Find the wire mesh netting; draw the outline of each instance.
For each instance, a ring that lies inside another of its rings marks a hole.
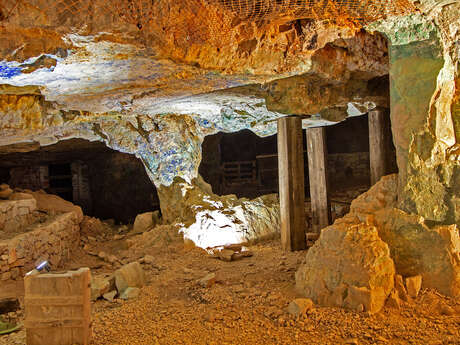
[[[297,19],[305,18],[322,19],[332,19],[337,16],[346,16],[351,19],[367,22],[376,20],[389,15],[405,14],[414,10],[412,3],[408,0],[113,0],[109,2],[101,2],[100,5],[105,3],[105,10],[115,14],[126,22],[137,25],[140,29],[153,21],[164,11],[168,11],[173,6],[180,6],[184,8],[200,10],[207,6],[214,6],[237,17],[241,20],[274,20],[282,18]],[[18,12],[19,7],[25,8],[31,7],[55,14],[78,15],[85,14],[96,1],[82,0],[0,0],[0,20],[5,20]]]
[[[0,21],[3,21],[8,19],[15,11],[18,4],[19,0],[0,0]]]
[[[250,19],[254,20],[261,19],[274,19],[282,17],[287,17],[295,19],[305,18],[322,19],[329,19],[334,15],[346,15],[351,18],[366,22],[382,18],[389,15],[395,15],[404,14],[410,12],[414,9],[412,4],[407,0],[208,0],[211,2],[219,4],[244,20]]]

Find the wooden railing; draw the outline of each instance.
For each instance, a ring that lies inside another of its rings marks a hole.
[[[255,183],[257,180],[257,176],[256,161],[238,161],[234,162],[227,162],[222,165],[223,177],[223,182],[224,186],[239,185],[250,183]]]

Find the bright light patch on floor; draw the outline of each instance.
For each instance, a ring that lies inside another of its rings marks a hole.
[[[243,230],[239,225],[235,223],[235,219],[224,214],[219,210],[204,210],[196,214],[196,222],[187,228],[182,228],[181,231],[184,235],[184,239],[190,240],[194,242],[196,246],[206,249],[221,246],[243,243],[246,241],[245,235]]]

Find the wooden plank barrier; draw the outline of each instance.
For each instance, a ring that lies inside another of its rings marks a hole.
[[[89,268],[82,268],[78,270],[61,273],[33,274],[26,276],[24,280],[25,290],[25,322],[27,345],[88,345],[91,337],[91,321],[90,286],[91,276]]]

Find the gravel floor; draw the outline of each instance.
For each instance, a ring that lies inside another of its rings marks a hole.
[[[143,289],[139,298],[135,300],[110,302],[99,300],[93,304],[93,336],[92,345],[181,344],[245,344],[319,344],[460,344],[460,299],[447,298],[426,289],[412,304],[406,304],[399,310],[386,308],[376,316],[333,308],[315,308],[297,320],[286,311],[289,302],[296,298],[294,273],[306,253],[283,253],[277,240],[251,246],[254,256],[237,261],[227,262],[209,257],[201,250],[184,248],[180,241],[168,238],[168,242],[141,251],[136,247],[128,261],[145,254],[154,255],[155,263],[144,265],[150,281]],[[25,344],[25,330],[0,338],[0,345]],[[216,283],[206,289],[196,282],[211,272],[215,272],[217,279]],[[111,245],[112,252],[117,255],[117,246]],[[12,317],[22,318],[21,313]]]

